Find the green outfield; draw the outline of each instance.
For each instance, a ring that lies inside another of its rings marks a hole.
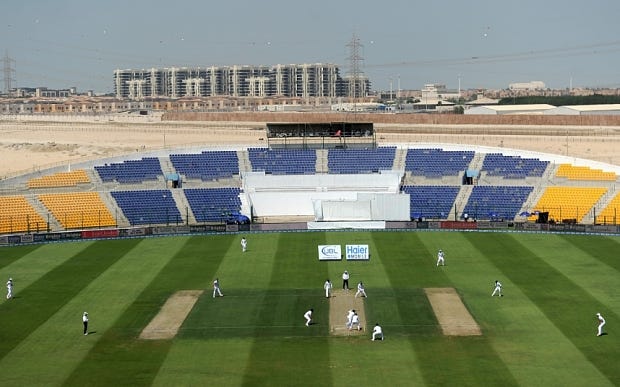
[[[0,280],[13,278],[15,299],[0,298],[0,386],[109,385],[201,386],[205,385],[240,386],[609,386],[620,385],[620,237],[524,233],[442,232],[291,232],[283,233],[247,234],[248,251],[242,254],[238,234],[57,243],[0,248]],[[372,343],[369,330],[364,336],[331,336],[329,326],[329,301],[324,297],[323,282],[329,277],[338,289],[342,271],[349,270],[352,286],[362,279],[366,286],[365,310],[369,327],[380,321],[387,340]],[[423,289],[431,287],[454,287],[482,331],[482,336],[460,337],[444,336]],[[170,296],[180,290],[204,290],[173,340],[144,340],[137,338]],[[371,261],[318,261],[318,244],[369,244]],[[596,337],[597,311],[607,319],[606,336]],[[212,280],[218,276],[225,297],[212,298]],[[314,307],[316,324],[306,328],[303,313]],[[502,281],[504,297],[490,297],[495,279]],[[435,267],[436,251],[441,248],[446,254],[446,267]],[[82,312],[90,313],[89,336],[82,335]]]

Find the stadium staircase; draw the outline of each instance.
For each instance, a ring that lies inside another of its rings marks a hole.
[[[182,218],[185,224],[193,224],[197,223],[197,222],[190,205],[183,191],[184,190],[172,189],[170,191],[178,209],[179,209]]]
[[[398,171],[404,171],[405,169],[405,164],[407,152],[407,149],[398,149],[397,147],[395,154],[393,166],[393,170]]]
[[[129,220],[125,216],[121,208],[117,204],[109,192],[103,192],[100,196],[103,202],[106,206],[110,212],[110,213],[114,215],[117,225],[117,227],[129,227],[130,225]]]
[[[328,150],[326,149],[319,149],[316,151],[317,153],[316,168],[316,173],[319,174],[325,174],[329,173],[328,162]]]
[[[462,185],[455,199],[453,206],[452,206],[448,215],[448,219],[453,219],[454,214],[456,214],[457,220],[462,218],[463,212],[462,212],[466,205],[473,190],[474,185]],[[472,218],[473,220],[473,216],[469,216]]]
[[[598,215],[609,205],[617,194],[616,186],[615,182],[598,201],[594,205],[591,211],[588,212],[582,219],[582,223],[594,223],[595,219],[595,215],[597,218],[597,223],[600,223],[600,219],[598,219]]]
[[[252,170],[252,166],[250,161],[248,151],[239,150],[238,149],[237,154],[239,165],[239,171],[241,175],[245,172],[251,172]]]
[[[45,206],[38,200],[37,195],[33,194],[24,195],[26,200],[35,210],[42,218],[49,222],[50,231],[56,231],[63,230],[63,227],[61,225]]]

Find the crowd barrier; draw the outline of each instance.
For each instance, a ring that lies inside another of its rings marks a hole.
[[[293,223],[217,224],[157,226],[79,231],[29,233],[0,236],[0,246],[67,241],[158,236],[171,235],[206,234],[220,233],[312,231],[306,222]],[[559,224],[544,224],[524,222],[511,222],[503,221],[499,222],[487,221],[470,222],[458,221],[386,221],[383,231],[429,230],[444,231],[448,230],[457,231],[493,231],[540,232],[592,234],[620,234],[620,225]],[[363,228],[346,228],[345,230],[363,230]]]

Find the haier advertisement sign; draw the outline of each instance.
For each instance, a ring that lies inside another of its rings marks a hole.
[[[346,245],[345,252],[345,256],[347,260],[369,260],[369,250],[368,245]]]
[[[318,250],[319,260],[341,260],[342,257],[341,252],[341,245],[318,245]]]

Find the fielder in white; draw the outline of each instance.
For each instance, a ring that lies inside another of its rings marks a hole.
[[[437,254],[437,261],[436,266],[443,265],[441,266],[445,266],[444,252],[440,249]]]
[[[599,323],[598,328],[597,336],[602,336],[603,334],[603,328],[606,322],[602,315],[599,313],[596,314]]]
[[[224,296],[223,295],[220,288],[219,280],[217,277],[213,282],[213,298],[217,297],[216,296],[216,294],[220,296]]]
[[[359,294],[360,295],[364,297],[367,297],[367,295],[366,295],[363,283],[360,281],[357,286],[357,293],[356,291],[355,298],[357,298]]]
[[[494,285],[494,289],[492,293],[492,297],[493,296],[497,293],[501,298],[503,296],[501,292],[502,290],[502,284],[497,280],[496,280]]]
[[[347,320],[346,327],[350,329],[352,325],[352,321],[353,315],[357,314],[355,310],[349,310],[347,314]]]
[[[379,324],[380,323],[376,323],[375,327],[373,329],[372,337],[372,341],[379,340],[383,340],[384,338],[383,334],[382,329]]]
[[[308,326],[312,323],[312,318],[313,310],[311,307],[311,309],[307,311],[304,315],[304,317],[306,320],[306,321],[305,325]]]
[[[7,294],[6,298],[10,300],[13,296],[13,283],[12,278],[9,278],[6,284],[7,290]]]
[[[247,250],[247,241],[245,237],[242,237],[241,242],[242,252],[246,252]]]
[[[328,279],[327,279],[324,284],[325,296],[327,298],[329,298],[331,293],[331,290],[333,286],[330,280]]]

